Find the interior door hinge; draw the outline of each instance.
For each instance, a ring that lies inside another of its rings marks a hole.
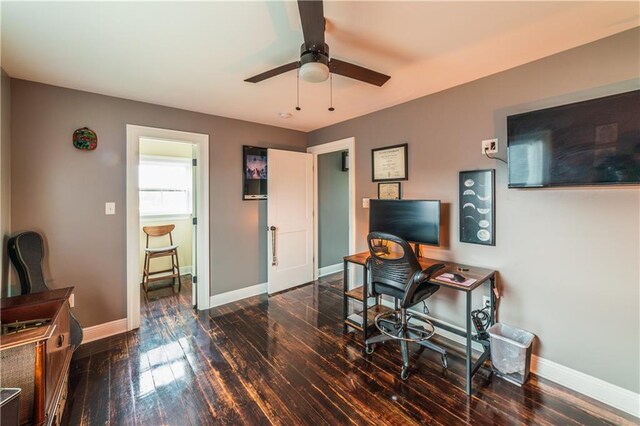
[[[192,219],[192,223],[193,225],[197,225],[197,218],[195,217],[193,218]]]
[[[192,159],[192,164],[194,167],[197,166],[197,159]]]
[[[197,276],[194,275],[192,278],[192,283],[197,284]]]

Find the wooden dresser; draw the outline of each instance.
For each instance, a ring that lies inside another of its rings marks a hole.
[[[0,317],[3,326],[20,321],[49,318],[51,322],[39,327],[0,336],[0,360],[2,367],[0,374],[0,386],[4,388],[21,388],[20,424],[49,425],[59,425],[64,408],[66,397],[69,368],[73,350],[70,344],[70,328],[69,299],[74,288],[65,288],[2,299]]]

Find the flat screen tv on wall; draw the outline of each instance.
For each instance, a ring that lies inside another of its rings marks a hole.
[[[507,118],[508,136],[508,154],[509,188],[593,185],[640,184],[640,90],[600,98],[511,116]]]

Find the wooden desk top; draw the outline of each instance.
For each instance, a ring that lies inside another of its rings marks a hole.
[[[496,271],[464,264],[460,264],[431,258],[419,257],[418,259],[422,268],[425,269],[434,264],[438,263],[442,263],[447,266],[437,272],[438,276],[444,273],[457,273],[462,275],[467,278],[472,278],[478,281],[469,286],[441,281],[436,279],[431,279],[430,282],[441,286],[469,292],[473,290],[495,276]],[[370,253],[367,251],[344,257],[344,261],[360,265],[366,265],[366,261],[370,257]],[[470,269],[462,272],[456,269],[458,267]]]

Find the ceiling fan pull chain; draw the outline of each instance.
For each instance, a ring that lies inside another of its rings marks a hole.
[[[298,111],[302,110],[301,109],[299,105],[300,104],[299,99],[299,67],[296,72],[297,74],[296,83],[297,81],[297,105],[295,109]]]
[[[336,109],[332,106],[332,89],[333,73],[330,73],[330,107],[327,109],[332,112]]]

